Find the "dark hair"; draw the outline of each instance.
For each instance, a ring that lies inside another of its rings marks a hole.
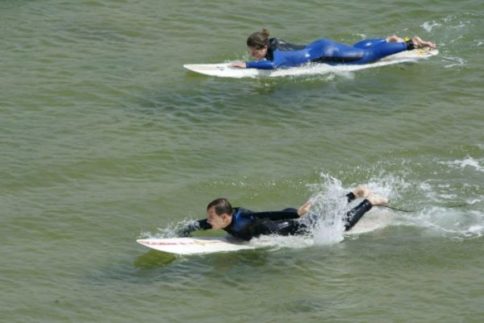
[[[252,48],[261,49],[265,47],[269,46],[269,32],[267,29],[263,28],[261,32],[255,32],[250,35],[247,40],[247,46]]]
[[[218,198],[210,202],[207,206],[207,210],[208,210],[213,207],[214,207],[215,212],[217,215],[221,215],[225,213],[232,215],[233,209],[229,201],[225,198]]]

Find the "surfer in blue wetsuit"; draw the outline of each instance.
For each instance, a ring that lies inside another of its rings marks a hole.
[[[197,230],[220,229],[224,230],[234,237],[243,240],[249,240],[254,237],[273,234],[282,235],[295,235],[309,233],[312,226],[317,222],[317,216],[311,215],[307,222],[300,218],[309,212],[311,205],[310,200],[297,209],[290,208],[279,211],[255,212],[242,208],[233,208],[227,199],[223,198],[219,198],[209,203],[207,207],[207,218],[193,222],[187,225],[178,232],[180,236],[187,236],[192,232]],[[348,212],[345,217],[345,231],[349,230],[360,220],[362,216],[374,206],[384,205],[389,201],[385,198],[371,193],[367,187],[363,186],[359,186],[346,195],[349,203],[357,198],[364,198],[362,202]]]
[[[250,55],[256,59],[255,61],[243,62],[233,62],[230,66],[241,68],[271,69],[293,67],[312,62],[332,64],[364,64],[374,62],[384,57],[400,52],[417,48],[437,48],[433,42],[422,40],[418,35],[410,39],[404,39],[395,35],[390,36],[384,39],[366,39],[351,45],[340,43],[327,39],[321,39],[314,41],[307,45],[295,45],[276,38],[269,38],[269,33],[265,28],[260,32],[256,32],[250,35],[247,40],[247,44]]]

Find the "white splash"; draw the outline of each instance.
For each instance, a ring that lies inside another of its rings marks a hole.
[[[462,160],[458,160],[447,162],[441,162],[441,164],[447,165],[452,167],[457,168],[463,169],[468,167],[474,169],[479,172],[484,172],[484,166],[481,165],[482,160],[478,160],[473,158],[469,156],[465,156],[467,157]]]
[[[187,219],[181,221],[177,223],[173,223],[169,224],[165,227],[162,228],[158,228],[157,232],[154,233],[150,232],[141,232],[139,238],[148,239],[156,239],[171,238],[180,237],[179,233],[181,229],[186,227],[190,225],[194,225],[197,221],[192,219],[188,220]]]
[[[349,232],[345,232],[344,225],[344,217],[349,210],[362,200],[357,200],[352,203],[348,204],[345,195],[355,187],[345,188],[340,180],[322,172],[322,184],[309,185],[310,189],[315,193],[312,198],[313,205],[310,216],[315,216],[319,219],[312,232],[315,245],[325,245],[337,243],[343,240],[346,234],[356,234],[369,232],[383,228],[391,224],[391,216],[385,211],[374,209],[363,217],[357,225]],[[398,187],[406,187],[405,183],[398,177],[381,174],[376,178],[369,181],[364,184],[373,192],[388,197],[397,197],[396,191]]]
[[[442,26],[440,25],[442,24],[435,22],[437,21],[433,21],[429,22],[424,22],[421,26],[425,31],[430,32],[431,32],[434,27]]]
[[[318,218],[316,225],[314,225],[313,233],[314,243],[318,245],[325,245],[337,243],[343,240],[344,229],[343,216],[347,211],[347,207],[345,199],[346,191],[339,180],[326,174],[321,174],[324,181],[324,183],[317,193],[310,199],[313,204],[309,216]],[[317,187],[313,186],[313,189]]]

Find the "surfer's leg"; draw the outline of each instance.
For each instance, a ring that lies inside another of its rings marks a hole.
[[[365,39],[353,44],[353,47],[360,48],[365,51],[365,55],[359,60],[353,63],[359,64],[363,64],[372,62],[380,59],[386,56],[400,52],[406,50],[407,48],[406,44],[403,39],[395,35],[391,35],[385,39],[380,38],[378,39]]]
[[[355,62],[357,64],[364,64],[374,62],[379,60],[387,56],[401,52],[407,50],[407,43],[403,42],[389,42],[385,41],[380,43],[373,46],[367,47],[365,49],[365,54],[363,58]]]
[[[395,35],[391,35],[386,38],[386,41],[389,42],[405,42],[405,41],[402,37],[398,37],[400,36],[393,34]]]
[[[302,233],[308,232],[308,226],[304,223],[303,223],[298,220],[287,220],[283,221],[279,221],[275,223],[271,231],[273,231],[271,233],[279,235],[288,236],[286,235],[304,234]]]
[[[383,205],[389,201],[385,198],[375,194],[371,194],[371,195],[347,213],[345,219],[345,230],[347,231],[351,229],[363,216],[367,212],[374,206]]]
[[[354,47],[360,48],[365,51],[365,55],[360,59],[352,62],[356,64],[363,64],[375,62],[387,56],[392,55],[407,50],[411,50],[417,48],[436,48],[436,45],[432,42],[423,40],[419,37],[415,35],[412,39],[406,38],[402,38],[396,35],[392,35],[380,40],[376,39],[364,40],[355,44]]]
[[[400,37],[396,35],[391,35],[386,38],[387,43],[388,42],[404,42],[406,43],[408,48],[406,49],[422,48],[426,48],[426,47],[435,49],[437,47],[436,44],[430,41],[426,41],[422,39],[418,36],[417,35],[411,38],[411,39],[407,37],[405,38]]]
[[[314,62],[323,63],[335,64],[340,63],[349,63],[362,58],[365,52],[365,51],[360,48],[345,44],[336,42],[331,40],[322,39],[317,41],[310,43],[306,48],[310,61]]]
[[[386,40],[381,38],[377,38],[375,39],[366,39],[356,42],[358,43],[353,44],[353,47],[365,49],[365,48],[377,45],[382,43],[386,41]]]
[[[423,48],[428,47],[433,49],[437,48],[436,44],[430,41],[426,41],[422,40],[419,36],[413,36],[411,40],[414,45],[415,48]]]

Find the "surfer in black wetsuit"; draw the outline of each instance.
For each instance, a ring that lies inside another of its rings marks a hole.
[[[193,222],[183,228],[179,232],[179,236],[187,236],[192,232],[197,230],[220,229],[224,230],[234,237],[243,240],[249,240],[254,237],[271,234],[284,235],[295,235],[308,233],[311,229],[311,223],[315,223],[317,219],[313,218],[308,221],[304,222],[299,218],[307,214],[311,207],[310,200],[297,209],[290,208],[279,211],[255,212],[242,208],[233,208],[227,199],[223,198],[219,198],[209,203],[207,207],[207,218]],[[385,198],[371,193],[367,187],[363,186],[359,186],[355,189],[346,195],[349,203],[357,198],[364,198],[362,202],[348,212],[345,217],[345,231],[349,230],[360,220],[362,216],[374,206],[383,205],[389,201]]]

